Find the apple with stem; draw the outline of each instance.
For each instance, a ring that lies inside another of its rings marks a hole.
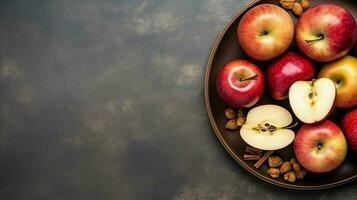
[[[296,43],[300,50],[309,57],[317,61],[324,62],[335,60],[342,57],[347,54],[350,49],[354,46],[357,38],[357,30],[356,23],[352,15],[345,9],[336,5],[330,4],[321,4],[311,8],[304,12],[298,21],[296,29]]]
[[[340,166],[343,162],[346,156],[347,152],[347,143],[343,133],[337,125],[330,121],[327,120],[320,123],[314,124],[307,124],[301,127],[298,131],[295,138],[294,143],[294,152],[297,159],[302,166],[308,170],[312,172],[319,173],[323,173],[331,171],[335,169]]]
[[[281,149],[287,146],[292,143],[295,137],[294,131],[290,130],[294,126],[289,126],[292,122],[292,117],[290,113],[284,108],[280,106],[268,104],[256,107],[250,110],[247,115],[246,121],[243,125],[240,130],[240,134],[243,140],[249,145],[256,148],[263,150],[276,150]]]
[[[288,96],[288,92],[291,85],[295,82],[301,80],[310,80],[313,78],[315,71],[314,65],[310,60],[303,56],[293,52],[287,52],[282,55],[275,60],[268,66],[267,71],[267,81],[270,95],[275,99],[280,100],[286,99]]]
[[[357,105],[357,58],[352,56],[347,55],[338,60],[325,64],[320,71],[318,77],[325,77],[331,79],[334,83],[336,87],[337,91],[336,102],[336,107],[343,108],[349,108]]]
[[[262,96],[264,91],[264,76],[262,71],[254,64],[249,61],[241,59],[233,61],[229,63],[221,69],[216,80],[216,86],[217,92],[221,99],[232,107],[239,108],[248,108],[252,106],[257,103]]]
[[[271,4],[261,4],[247,11],[241,19],[237,28],[237,36],[240,45],[246,54],[250,57],[257,60],[269,60],[276,57],[286,51],[292,42],[294,34],[294,25],[291,17],[285,10],[278,6]]]
[[[336,93],[336,89],[334,83],[330,79],[326,78],[320,78],[320,79],[309,81],[297,81],[290,87],[289,92],[289,102],[292,109],[297,118],[303,122],[309,124],[318,122],[323,120],[327,118],[332,112],[334,106]]]

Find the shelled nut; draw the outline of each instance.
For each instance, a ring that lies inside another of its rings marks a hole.
[[[245,117],[244,111],[240,109],[239,109],[237,113],[237,117],[239,118],[240,117]]]
[[[296,163],[291,166],[293,166],[293,170],[296,171],[301,171],[301,165],[297,163]]]
[[[267,172],[270,176],[274,178],[278,178],[280,174],[280,170],[277,168],[269,168]]]
[[[295,172],[289,172],[285,174],[284,175],[284,180],[288,181],[289,182],[295,182],[296,178],[296,176]]]
[[[300,3],[303,9],[304,10],[308,9],[310,5],[310,4],[309,0],[300,0]]]
[[[277,156],[270,156],[268,159],[269,168],[270,167],[280,167],[283,162],[281,158]]]
[[[301,4],[296,2],[293,4],[292,11],[293,13],[298,16],[301,16],[303,12],[303,8]]]
[[[238,128],[237,124],[236,119],[232,119],[230,120],[226,123],[226,124],[225,128],[231,130],[236,130]]]
[[[280,172],[283,174],[287,173],[291,171],[291,165],[289,161],[284,161],[286,162],[283,162],[280,168]]]
[[[280,0],[280,2],[283,8],[288,9],[292,9],[295,2],[295,0]]]
[[[236,121],[237,125],[237,126],[241,126],[245,123],[246,119],[245,117],[238,117]]]
[[[233,108],[228,108],[226,109],[225,110],[225,116],[228,120],[235,119],[237,115],[235,110],[231,109]]]
[[[303,170],[297,171],[295,172],[296,174],[297,179],[303,179],[305,176],[307,172],[304,168]]]

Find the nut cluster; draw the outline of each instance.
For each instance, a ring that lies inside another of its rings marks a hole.
[[[274,151],[269,151],[263,152],[262,150],[254,148],[254,147],[247,146],[245,150],[243,158],[247,161],[256,161],[255,165],[254,163],[255,168],[259,169],[264,163],[268,162],[269,167],[267,171],[268,174],[273,178],[278,178],[282,175],[284,180],[290,182],[294,182],[298,179],[302,179],[306,176],[307,170],[302,168],[295,158],[292,158],[288,161],[284,161],[281,157],[274,155]]]
[[[224,110],[225,116],[228,120],[225,127],[229,130],[236,130],[245,123],[246,117],[243,110],[239,110],[237,111],[232,108],[228,108]]]
[[[309,0],[280,0],[280,5],[281,3],[282,7],[288,10],[291,10],[294,14],[298,16],[302,15],[303,11],[309,8],[310,4]]]
[[[291,158],[290,161],[283,161],[280,157],[276,156],[270,156],[268,159],[269,168],[267,172],[271,177],[275,178],[279,178],[280,174],[283,175],[284,180],[290,182],[294,182],[298,179],[303,179],[305,176],[308,170],[302,169],[301,165],[297,162],[295,158]]]

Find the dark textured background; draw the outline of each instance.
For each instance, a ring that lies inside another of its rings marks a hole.
[[[66,0],[20,1],[1,0],[0,6],[0,199],[67,199],[190,199],[262,199],[266,200],[282,198],[301,199],[357,199],[356,182],[335,189],[311,192],[298,192],[277,188],[261,181],[246,172],[232,160],[212,133],[203,100],[203,81],[206,62],[212,45],[219,32],[234,13],[248,1],[228,0],[167,0],[126,1],[122,0]]]

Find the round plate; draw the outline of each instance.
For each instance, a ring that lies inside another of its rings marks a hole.
[[[357,156],[349,151],[346,159],[341,167],[329,173],[320,174],[310,173],[302,180],[298,180],[293,183],[285,182],[282,178],[276,179],[271,178],[266,172],[267,166],[265,165],[258,170],[254,166],[254,162],[243,160],[243,154],[247,144],[240,138],[239,130],[235,131],[230,131],[225,129],[226,120],[224,114],[224,109],[228,106],[217,96],[215,83],[218,72],[224,65],[233,60],[238,58],[249,59],[244,53],[240,47],[237,40],[236,33],[237,26],[240,19],[247,10],[259,4],[266,3],[271,3],[279,5],[279,0],[255,0],[247,5],[235,15],[222,31],[214,45],[209,58],[205,78],[205,97],[206,107],[210,120],[211,124],[216,135],[229,154],[246,170],[257,177],[272,184],[292,189],[311,190],[328,188],[340,185],[348,182],[357,179]],[[324,3],[333,3],[348,9],[354,16],[357,20],[357,1],[331,1],[313,0],[312,5]],[[271,98],[265,89],[264,97],[254,106],[270,103],[280,105],[291,111],[288,100],[281,101],[277,101]],[[292,144],[290,146],[275,152],[285,160],[287,160],[293,157]],[[341,118],[347,110],[340,109],[336,109],[329,119],[340,125]],[[268,63],[262,62],[252,61],[256,64],[264,71]],[[288,49],[299,52],[294,43]],[[322,64],[316,62],[315,65],[318,69]],[[292,15],[295,24],[298,20]],[[299,127],[294,128],[295,132]],[[294,121],[299,121],[295,117]]]

